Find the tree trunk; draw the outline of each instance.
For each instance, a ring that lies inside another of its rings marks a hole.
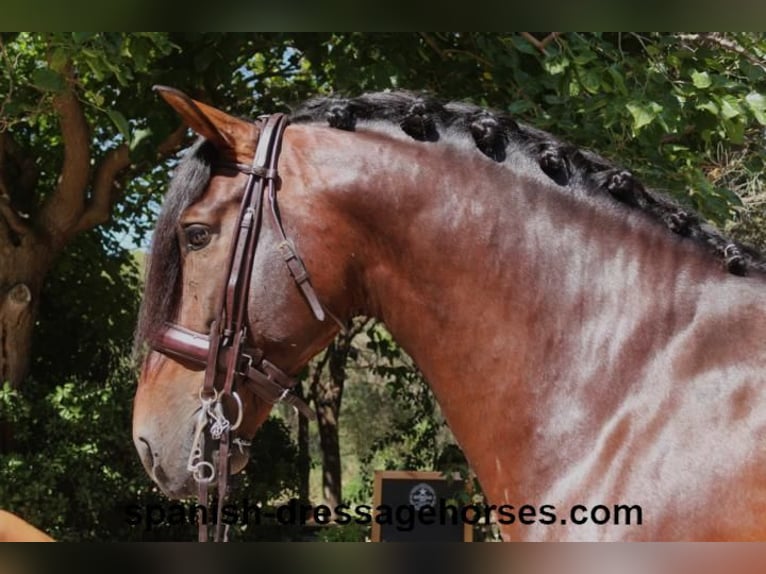
[[[298,418],[298,464],[297,462],[299,476],[298,481],[299,485],[298,490],[298,496],[300,503],[308,505],[310,502],[310,471],[311,465],[309,443],[309,422],[306,417],[299,415]],[[300,398],[305,398],[302,381],[296,388],[296,392]]]
[[[18,236],[6,219],[0,217],[0,296],[0,384],[8,384],[14,389],[19,387],[25,376],[29,366],[32,335],[40,292],[44,278],[52,263],[52,256],[46,243],[32,233],[28,233],[22,237]],[[0,453],[6,453],[12,450],[13,438],[11,420],[0,420]]]
[[[316,410],[322,457],[322,486],[324,503],[334,510],[342,501],[342,471],[339,435],[339,417],[342,401],[343,391],[347,375],[347,364],[353,350],[352,340],[368,325],[369,320],[362,320],[336,337],[315,369],[311,382],[310,391]],[[325,365],[329,366],[328,375],[323,377]]]
[[[322,370],[318,370],[320,377],[315,378],[316,383],[313,387],[313,396],[316,410],[322,457],[322,490],[324,503],[334,510],[342,501],[341,463],[338,421],[346,373],[345,364],[348,354],[348,347],[340,336],[334,341],[326,351],[329,358],[329,376],[321,376]]]
[[[9,227],[0,218],[0,256],[2,260],[0,267],[0,383],[9,382],[12,388],[18,388],[26,374],[29,364],[29,353],[35,316],[38,306],[40,292],[44,278],[52,263],[51,249],[46,242],[32,234],[28,234],[21,238],[15,237]]]

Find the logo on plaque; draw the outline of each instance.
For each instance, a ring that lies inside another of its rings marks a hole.
[[[433,487],[426,483],[420,483],[411,488],[409,495],[409,502],[416,510],[420,510],[423,507],[430,506],[434,506],[436,499],[436,493]]]

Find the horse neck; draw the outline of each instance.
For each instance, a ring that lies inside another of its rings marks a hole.
[[[582,348],[582,340],[568,340],[579,330],[588,330],[598,323],[604,328],[589,334],[591,345],[616,344],[610,324],[638,322],[648,315],[671,332],[694,314],[695,303],[707,288],[717,289],[723,281],[719,266],[694,246],[681,243],[667,231],[605,198],[592,198],[582,191],[559,188],[531,164],[512,167],[496,164],[476,152],[446,145],[398,142],[383,149],[371,134],[374,152],[365,153],[365,140],[355,142],[359,173],[351,186],[334,185],[334,199],[359,226],[357,244],[364,245],[360,263],[366,312],[384,321],[400,344],[412,355],[425,374],[447,372],[479,375],[498,372],[496,365],[507,365],[505,372],[523,374],[550,362],[551,349],[563,353],[567,347]]]
[[[557,187],[531,164],[516,170],[494,163],[475,152],[445,145],[387,141],[385,135],[347,135],[353,146],[333,153],[344,160],[320,164],[331,169],[322,175],[333,202],[357,227],[354,241],[366,312],[381,319],[422,370],[464,452],[495,500],[508,498],[509,471],[520,460],[528,460],[535,445],[556,451],[568,429],[546,427],[547,436],[540,438],[540,419],[563,405],[576,389],[580,398],[587,391],[599,407],[589,414],[594,433],[644,371],[640,361],[650,357],[696,320],[703,306],[725,300],[724,293],[751,288],[751,295],[739,294],[740,300],[753,302],[752,282],[724,275],[716,262],[695,247],[609,200]],[[545,470],[531,464],[529,474],[544,481]],[[583,433],[584,442],[568,441],[570,450],[582,449],[590,437]],[[567,452],[555,452],[558,461],[568,458]],[[491,445],[503,444],[502,455]]]

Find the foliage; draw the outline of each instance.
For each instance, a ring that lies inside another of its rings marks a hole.
[[[373,471],[377,469],[400,470],[466,470],[463,458],[442,416],[430,389],[411,359],[398,346],[382,324],[374,323],[354,342],[358,352],[348,370],[354,374],[349,377],[342,415],[342,439],[346,447],[346,457],[354,456],[358,462],[353,475],[344,485],[345,499],[368,503],[371,499]]]
[[[145,168],[157,166],[153,148],[177,123],[172,113],[157,102],[150,89],[154,83],[170,84],[236,113],[252,116],[263,111],[283,109],[315,92],[353,93],[390,88],[428,90],[446,98],[465,99],[501,109],[575,143],[596,149],[633,168],[652,184],[686,198],[719,224],[727,222],[741,202],[742,183],[721,178],[720,146],[743,152],[739,159],[751,174],[763,171],[761,140],[766,118],[766,40],[759,34],[598,33],[550,35],[544,45],[530,36],[516,33],[329,34],[101,33],[10,34],[2,34],[4,67],[0,67],[0,129],[17,129],[46,151],[46,162],[59,161],[60,141],[49,97],[62,86],[62,69],[72,65],[78,72],[79,98],[84,102],[94,137],[105,149],[121,141],[128,142]],[[153,213],[145,210],[164,188],[160,174],[152,170],[131,182],[118,222],[144,235]]]
[[[2,393],[2,416],[12,421],[14,430],[14,449],[0,457],[0,499],[3,505],[50,532],[57,540],[91,540],[105,535],[114,536],[115,518],[122,504],[139,494],[141,489],[148,490],[146,481],[138,481],[141,470],[136,456],[131,456],[130,411],[132,388],[131,370],[124,364],[115,369],[114,374],[101,386],[74,379],[64,380],[50,390],[32,381],[22,391],[12,391],[6,387]]]
[[[147,534],[125,526],[114,510],[129,502],[147,503],[163,501],[140,467],[130,436],[130,408],[136,372],[126,361],[139,298],[139,275],[130,248],[145,241],[167,179],[167,167],[157,162],[156,148],[177,126],[177,118],[157,101],[150,88],[155,83],[170,83],[205,100],[205,91],[233,101],[253,101],[243,95],[249,88],[244,82],[231,81],[237,69],[253,56],[251,36],[92,33],[0,34],[0,135],[10,133],[25,155],[39,167],[33,193],[21,193],[16,172],[8,173],[6,191],[13,206],[33,222],[45,198],[55,189],[59,166],[66,158],[53,99],[72,77],[98,160],[121,142],[130,146],[133,179],[122,181],[123,192],[109,223],[74,239],[47,276],[39,308],[30,376],[21,393],[6,389],[0,420],[11,422],[14,442],[2,457],[3,486],[0,490],[0,504],[43,526],[59,539],[136,539]],[[279,421],[269,421],[253,446],[254,461],[239,485],[254,499],[266,502],[294,491],[294,445]],[[166,531],[155,535],[187,540],[194,537],[187,528],[180,532]],[[251,530],[246,537],[263,535]]]
[[[324,528],[317,533],[317,540],[323,542],[364,542],[370,539],[371,526],[364,524],[352,523],[345,525],[335,525]]]
[[[393,422],[389,431],[371,448],[373,452],[397,443],[406,445],[397,458],[402,468],[417,469],[434,467],[438,456],[437,447],[438,431],[444,422],[437,414],[437,407],[432,394],[419,371],[395,343],[387,331],[379,326],[370,329],[368,346],[375,354],[378,359],[372,370],[387,382],[387,395],[396,404],[407,405]]]
[[[33,342],[33,375],[38,383],[55,385],[62,380],[73,376],[95,381],[105,380],[109,376],[111,365],[126,351],[119,345],[130,340],[134,329],[140,289],[140,279],[136,263],[129,251],[116,247],[111,255],[107,250],[113,242],[106,231],[99,230],[79,236],[57,262],[47,279],[42,295],[37,328]]]

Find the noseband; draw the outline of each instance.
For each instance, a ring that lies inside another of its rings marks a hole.
[[[278,171],[277,163],[287,119],[284,113],[261,117],[263,123],[252,165],[224,164],[248,175],[239,212],[238,221],[230,254],[223,301],[208,334],[199,333],[174,324],[168,324],[151,343],[154,349],[194,369],[205,369],[204,382],[200,390],[200,406],[188,467],[199,486],[198,495],[200,505],[208,509],[208,485],[218,477],[218,510],[215,528],[215,541],[225,540],[226,535],[222,515],[230,471],[229,456],[232,443],[241,449],[248,442],[232,436],[243,416],[243,406],[236,389],[241,384],[269,403],[286,402],[306,416],[314,419],[314,413],[302,399],[292,392],[298,382],[264,358],[262,350],[247,345],[247,304],[253,264],[263,221],[264,202],[268,200],[272,219],[280,239],[279,248],[291,274],[317,319],[324,322],[325,313],[310,282],[308,272],[285,233],[277,204]],[[207,435],[218,448],[217,462],[206,461],[205,439]],[[236,406],[237,411],[233,423],[225,416],[224,400]],[[208,527],[199,516],[199,541],[208,540]]]

